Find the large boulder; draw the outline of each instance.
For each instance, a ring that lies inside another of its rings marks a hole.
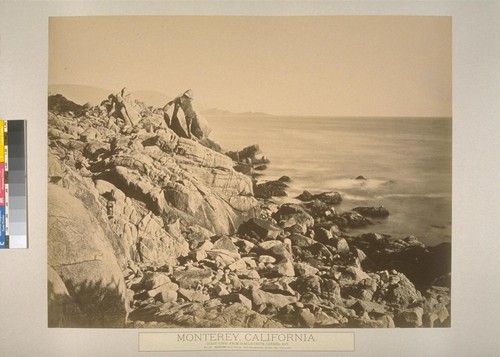
[[[289,177],[284,176],[277,180],[269,181],[261,184],[257,184],[254,189],[255,197],[265,199],[269,199],[272,197],[278,197],[287,196],[286,190],[288,187],[287,182],[289,182]]]
[[[81,312],[78,306],[74,300],[70,295],[63,281],[54,269],[49,266],[47,274],[48,282],[48,327],[61,327],[78,326],[83,317]]]
[[[76,304],[82,315],[80,319],[67,321],[73,327],[124,327],[127,319],[127,301],[125,284],[121,270],[110,246],[101,227],[95,218],[88,213],[81,201],[76,198],[63,188],[53,185],[49,185],[48,226],[48,264],[60,278],[67,290],[69,296],[66,300],[70,297]],[[66,295],[60,283],[58,290],[63,292],[57,295]],[[49,277],[53,282],[57,280],[53,272]],[[49,296],[51,287],[49,283]]]

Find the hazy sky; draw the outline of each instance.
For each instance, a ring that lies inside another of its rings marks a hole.
[[[355,16],[291,17],[170,17],[158,16],[154,17],[63,17],[50,19],[49,50],[49,84],[82,84],[108,89],[153,90],[175,95],[191,87],[197,100],[210,106],[233,111],[262,111],[275,114],[293,115],[370,116],[451,116],[451,17]]]

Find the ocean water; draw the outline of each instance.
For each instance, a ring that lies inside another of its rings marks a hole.
[[[373,220],[376,224],[363,229],[351,230],[351,235],[360,232],[375,232],[387,234],[396,239],[414,235],[428,246],[451,241],[451,202],[452,118],[339,118],[317,117],[239,116],[208,117],[212,130],[211,137],[226,150],[238,150],[253,144],[259,144],[262,151],[271,161],[259,182],[276,179],[284,175],[289,176],[292,180],[286,201],[290,201],[304,190],[316,193],[327,191],[340,191],[344,201],[336,207],[337,211],[346,211],[358,206],[384,206],[391,212],[388,218]],[[366,177],[367,181],[354,179],[360,175]]]

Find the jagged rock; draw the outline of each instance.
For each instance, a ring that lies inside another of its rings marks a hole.
[[[274,223],[270,220],[266,220],[254,218],[252,218],[240,226],[238,230],[239,234],[251,236],[254,234],[260,238],[265,240],[266,239],[275,239],[279,235],[282,230]]]
[[[386,328],[388,323],[387,321],[381,320],[374,320],[367,318],[353,318],[349,319],[349,324],[348,322],[347,327],[354,328]]]
[[[246,260],[240,259],[238,260],[237,260],[233,263],[228,266],[228,268],[232,271],[242,270],[246,269],[247,265],[245,261]]]
[[[238,253],[238,247],[233,243],[229,237],[225,236],[224,236],[215,241],[214,244],[213,249],[221,249],[229,251],[234,253]]]
[[[305,275],[303,276],[299,276],[296,281],[292,285],[294,289],[301,293],[310,292],[317,294],[321,294],[321,286],[322,280],[319,276],[315,275]]]
[[[48,153],[48,176],[50,180],[58,181],[59,180],[65,175],[65,170],[60,162],[59,158],[50,151]]]
[[[388,216],[389,216],[389,212],[385,207],[381,206],[379,207],[359,207],[353,208],[353,211],[357,212],[366,217],[380,218],[384,218]]]
[[[198,268],[191,267],[190,269],[183,271],[178,271],[174,272],[173,276],[175,280],[181,288],[187,289],[192,288],[196,288],[199,284],[203,285],[207,285],[211,282],[213,273],[211,269],[207,268],[202,269]]]
[[[395,316],[394,321],[397,327],[418,327],[422,326],[423,308],[419,307],[409,309],[405,310],[399,313]]]
[[[325,244],[332,245],[332,240],[334,237],[331,231],[323,227],[319,226],[315,226],[313,232],[314,230],[314,239],[319,242]]]
[[[224,303],[231,303],[231,304],[235,303],[239,303],[241,304],[250,310],[252,309],[252,301],[246,297],[242,295],[237,293],[235,293],[231,294],[225,295],[221,297],[221,301]]]
[[[72,320],[72,327],[124,327],[128,313],[127,308],[128,303],[123,275],[111,248],[100,225],[94,217],[90,216],[81,201],[62,188],[49,184],[48,224],[49,228],[48,251],[48,263],[62,280],[69,294],[73,298],[82,314],[82,318],[77,321]]]
[[[321,305],[321,301],[317,295],[315,293],[311,292],[307,292],[303,294],[302,294],[299,301],[305,305],[311,305],[316,306]]]
[[[208,294],[205,294],[200,291],[198,291],[190,289],[179,288],[178,293],[189,301],[192,302],[203,302],[209,300],[210,298]]]
[[[155,289],[165,284],[170,283],[171,283],[171,279],[169,277],[167,273],[158,272],[160,273],[158,273],[149,271],[149,272],[144,273],[142,281],[142,285],[144,289],[149,290]]]
[[[241,256],[237,253],[222,249],[213,249],[209,251],[207,251],[208,256],[213,260],[221,263],[225,266],[227,266],[233,263],[241,258]]]
[[[260,245],[256,247],[257,252],[265,255],[269,255],[275,258],[279,261],[281,260],[288,259],[289,261],[293,261],[293,257],[291,251],[291,247],[287,244],[277,241],[269,241],[258,244]]]
[[[254,145],[249,146],[237,152],[233,151],[230,151],[226,153],[230,158],[237,162],[245,162],[250,161],[250,163],[252,163],[257,159],[257,155],[261,155],[262,153],[260,148],[259,145],[254,144]]]
[[[343,255],[349,254],[350,250],[349,246],[346,240],[347,239],[341,238],[339,239],[337,239],[336,248],[338,254]]]
[[[297,225],[301,226],[305,234],[306,230],[314,225],[314,220],[312,216],[308,213],[301,206],[294,204],[283,204],[272,216],[280,225],[286,228],[291,226]]]
[[[301,309],[298,315],[298,323],[299,327],[303,327],[310,328],[314,327],[316,322],[316,318],[314,314],[307,308]]]
[[[253,279],[258,280],[261,278],[259,274],[256,270],[250,270],[247,275],[248,280],[249,279]]]
[[[152,266],[172,265],[176,265],[178,257],[188,255],[190,247],[182,235],[176,236],[172,236],[164,229],[162,219],[150,213],[142,218],[138,226],[138,239],[136,245],[136,261],[140,261],[148,264]]]
[[[184,233],[186,240],[192,244],[196,244],[195,245],[208,243],[213,244],[209,241],[213,235],[213,233],[206,229],[200,226],[196,225],[189,225],[191,226],[187,227],[187,232]],[[211,247],[209,248],[205,247],[202,249],[209,250],[213,248]],[[201,248],[200,245],[199,248]]]
[[[338,216],[333,218],[333,222],[341,228],[359,228],[374,224],[371,221],[360,214],[356,212],[348,211],[349,212],[344,212]]]
[[[292,246],[296,246],[304,248],[305,247],[309,247],[316,243],[313,239],[307,237],[299,234],[293,234],[287,238],[291,240]]]
[[[418,240],[416,237],[411,235],[402,240],[407,245],[413,247],[425,247],[425,245],[419,241]]]
[[[358,300],[352,307],[356,312],[359,315],[365,312],[369,313],[386,314],[387,312],[386,308],[382,305],[375,302],[368,301]]]
[[[240,237],[234,237],[233,239],[232,237],[233,243],[239,248],[237,249],[243,253],[249,253],[255,246],[256,245],[248,240],[239,238]]]
[[[164,285],[160,290],[159,301],[163,302],[164,303],[173,302],[177,301],[178,297],[178,289],[176,290],[173,285],[168,284],[171,289],[167,289]]]
[[[322,293],[328,298],[331,299],[340,299],[341,297],[341,289],[339,283],[335,280],[331,278],[322,278],[321,289]]]
[[[325,312],[320,309],[314,313],[315,321],[315,326],[320,327],[332,327],[339,324],[339,320],[331,316],[330,316]]]
[[[366,279],[370,279],[370,276],[364,272],[360,269],[356,267],[351,266],[347,268],[346,267],[346,272],[350,273],[353,278],[355,281],[357,283],[361,281]]]
[[[278,294],[269,293],[257,288],[257,289],[253,288],[251,291],[251,300],[255,306],[262,305],[262,304],[271,305],[279,309],[289,304],[296,302],[297,298],[295,297]]]
[[[161,295],[161,299],[165,302],[170,301],[175,301],[177,298],[177,291],[179,290],[179,286],[177,284],[170,282],[169,282],[147,291],[149,297],[155,297],[160,294]]]
[[[150,137],[142,142],[142,145],[145,147],[153,145],[156,146],[166,153],[173,153],[177,146],[179,138],[172,130],[168,129],[166,131],[154,136]]]
[[[298,276],[299,275],[300,276],[315,275],[319,273],[318,269],[306,263],[300,262],[294,264],[294,268]]]
[[[289,286],[289,278],[281,278],[278,280],[268,281],[262,282],[260,287],[263,291],[280,294],[293,296],[297,293]]]
[[[279,276],[286,276],[291,277],[295,276],[295,273],[292,261],[289,259],[285,258],[274,266],[271,270],[272,273]]]
[[[216,300],[210,300],[203,303],[196,303],[174,306],[167,309],[163,309],[159,307],[149,310],[147,316],[141,317],[145,320],[165,321],[186,327],[225,328],[283,328],[282,324],[256,312],[249,309],[244,305],[240,303],[234,303],[228,306],[223,306],[221,302]]]
[[[309,191],[305,190],[304,189],[303,193],[296,197],[298,199],[302,201],[310,201],[314,199],[314,197]]]
[[[221,297],[227,295],[229,295],[229,292],[227,288],[227,285],[220,282],[217,282],[213,288],[213,293],[217,296]]]
[[[324,192],[313,196],[313,200],[318,200],[328,205],[334,205],[339,203],[343,200],[339,192],[336,192],[330,191],[328,192]]]
[[[278,197],[287,196],[286,190],[288,186],[286,182],[289,182],[289,177],[284,176],[279,179],[274,181],[269,181],[261,184],[257,184],[254,188],[254,193],[255,197],[265,199],[269,199],[272,197]]]
[[[259,263],[262,263],[266,264],[270,263],[274,263],[276,262],[276,258],[273,257],[268,255],[259,255],[258,259]]]
[[[394,303],[405,307],[423,299],[419,291],[417,291],[414,285],[403,274],[399,274],[399,282],[393,285],[389,285],[386,293],[383,298],[389,303]]]
[[[206,250],[204,249],[197,249],[192,251],[190,251],[188,256],[195,261],[199,262],[207,258],[208,255]]]

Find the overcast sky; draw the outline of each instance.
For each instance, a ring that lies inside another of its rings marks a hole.
[[[125,86],[131,91],[152,90],[175,95],[191,87],[197,100],[208,105],[237,112],[258,111],[284,115],[373,116],[451,116],[451,17],[411,17],[395,16],[365,17],[361,16],[289,17],[158,17],[69,17],[51,18],[49,38],[49,84],[77,84],[94,86],[106,89],[119,89]]]

